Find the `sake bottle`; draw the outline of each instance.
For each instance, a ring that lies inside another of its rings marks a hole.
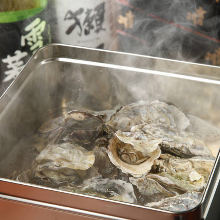
[[[32,55],[42,46],[51,42],[50,25],[48,21],[50,13],[48,13],[48,0],[0,0],[0,94],[4,91],[13,80],[17,77],[19,73],[23,68],[25,64]]]

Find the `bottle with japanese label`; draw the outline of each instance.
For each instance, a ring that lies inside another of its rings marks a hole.
[[[47,0],[6,0],[1,0],[0,3],[0,95],[17,76],[24,66],[30,57],[42,46],[51,42],[50,26],[48,23],[48,18],[47,14],[48,8],[48,4]]]
[[[92,0],[74,1],[74,5],[72,0],[54,0],[57,22],[57,30],[54,41],[60,43],[90,47],[104,49],[114,49],[115,45],[115,41],[114,23],[113,25],[114,20],[113,15],[114,11],[112,7],[114,1],[104,0]]]

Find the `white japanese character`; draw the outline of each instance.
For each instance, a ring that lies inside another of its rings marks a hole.
[[[9,56],[8,54],[7,58],[3,59],[2,62],[8,64],[7,67],[9,70],[4,72],[6,76],[3,81],[4,82],[6,82],[11,80],[17,77],[17,76],[22,69],[23,69],[24,65],[24,61],[22,61],[23,58],[28,55],[27,52],[22,52],[18,50],[16,50],[14,56]]]
[[[26,36],[22,36],[21,41],[21,45],[24,46],[26,45],[26,41],[29,46],[30,46],[30,50],[34,52],[33,53],[39,48],[43,46],[43,39],[42,34],[45,29],[46,23],[45,21],[41,21],[41,19],[40,18],[36,18],[34,21],[25,28],[25,31],[28,32],[30,32],[25,35]]]

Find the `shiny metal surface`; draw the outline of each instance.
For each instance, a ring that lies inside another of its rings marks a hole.
[[[39,50],[32,58],[15,81],[0,99],[0,177],[0,192],[1,196],[0,203],[5,211],[5,219],[12,219],[7,217],[8,207],[15,207],[19,210],[23,210],[27,206],[32,206],[32,215],[40,209],[48,211],[54,218],[60,215],[60,210],[63,214],[63,219],[69,219],[68,214],[82,210],[87,217],[97,212],[96,218],[137,219],[199,219],[207,212],[212,190],[216,181],[218,163],[213,171],[205,196],[199,205],[195,209],[180,213],[175,213],[152,209],[145,207],[69,193],[28,184],[19,183],[7,179],[15,169],[22,169],[30,166],[33,159],[32,152],[27,142],[21,142],[24,138],[32,135],[47,118],[74,108],[86,108],[92,110],[101,110],[110,109],[118,105],[122,105],[142,99],[158,99],[173,103],[189,114],[193,114],[206,120],[217,126],[220,126],[220,98],[219,93],[220,87],[220,68],[203,65],[129,54],[61,45],[51,45]],[[21,211],[22,219],[30,219],[30,215],[25,215],[26,213]],[[46,219],[46,212],[42,211],[45,215],[38,218]]]
[[[203,203],[202,209],[203,207],[202,212],[203,213],[202,215],[203,219],[206,219],[207,217],[211,206],[215,195],[216,197],[216,191],[220,181],[220,155],[219,157],[220,152],[219,152],[214,166],[213,169],[212,173],[210,177],[210,180],[207,187],[203,197],[202,205]]]

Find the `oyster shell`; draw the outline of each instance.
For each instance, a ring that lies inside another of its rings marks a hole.
[[[189,160],[192,164],[194,169],[201,175],[204,177],[206,182],[207,182],[213,168],[215,162],[215,158],[211,157],[210,159],[210,157],[206,158],[204,157],[199,156],[195,157],[189,158]]]
[[[155,180],[162,185],[170,190],[174,192],[202,191],[204,189],[212,168],[214,164],[214,159],[206,159],[202,157],[195,157],[187,159],[180,158],[176,157],[166,154],[162,154],[159,160],[156,160],[150,174],[147,177]]]
[[[162,138],[161,137],[157,137],[154,135],[152,135],[152,131],[154,130],[152,126],[151,127],[147,132],[144,132],[138,129],[143,125],[138,125],[131,128],[131,132],[125,132],[117,131],[115,135],[116,135],[119,140],[124,143],[132,145],[133,147],[136,151],[140,151],[143,155],[147,155],[150,153],[151,153],[159,148],[159,144],[162,142]]]
[[[142,204],[148,202],[158,201],[164,198],[175,196],[177,193],[170,191],[169,190],[169,189],[161,185],[156,180],[149,178],[147,176],[139,178],[130,177],[129,180],[134,186],[136,186],[138,190],[138,194],[141,194],[141,199],[145,201],[140,201]]]
[[[203,190],[206,183],[203,176],[199,175],[195,170],[193,170],[189,172],[191,173],[186,174],[187,173],[178,173],[174,175],[174,174],[167,173],[153,174],[148,175],[148,178],[154,179],[156,181],[166,188],[169,188],[170,191],[179,193],[195,191],[201,191]],[[192,176],[196,174],[194,174],[191,172],[196,172],[199,178],[195,178]]]
[[[49,145],[43,150],[41,152],[36,158],[35,177],[38,178],[38,181],[44,180],[49,183],[53,185],[58,185],[63,184],[67,182],[74,183],[79,183],[82,179],[84,177],[88,175],[87,170],[92,167],[95,161],[95,157],[94,153],[83,148],[75,144],[63,143],[64,144]]]
[[[66,142],[76,143],[90,150],[94,147],[94,142],[103,131],[103,122],[101,118],[86,112],[76,111],[71,111],[63,116],[52,119],[44,123],[39,129],[39,135],[42,139],[41,143],[36,146],[39,151],[43,149],[47,144],[57,144],[61,143]]]
[[[27,170],[19,175],[16,174],[17,180],[55,187],[67,191],[97,196],[103,198],[144,205],[174,211],[182,211],[194,206],[198,201],[206,184],[214,163],[214,159],[207,146],[214,130],[217,138],[218,131],[213,127],[207,126],[212,130],[205,137],[206,129],[199,126],[206,126],[206,123],[192,116],[186,115],[180,110],[176,106],[159,101],[147,102],[142,101],[121,107],[116,111],[112,110],[99,112],[73,111],[66,113],[60,117],[50,120],[40,127],[36,141],[39,153],[31,170]],[[200,135],[201,131],[205,134]]]
[[[135,150],[132,145],[121,142],[115,135],[110,141],[108,148],[108,155],[111,162],[117,167],[122,170],[122,172],[130,174],[134,176],[141,176],[148,173],[150,171],[155,159],[159,157],[161,152],[159,148],[158,148],[154,151],[153,152],[148,154],[148,156],[144,156],[142,153]]]
[[[195,137],[191,135],[185,134],[182,135],[184,136],[173,136],[168,139],[170,140],[164,140],[160,143],[160,147],[163,152],[172,154],[180,157],[187,158],[195,156],[208,156],[212,157],[212,153],[202,140],[200,140]]]
[[[35,135],[35,148],[36,148],[38,152],[40,152],[49,144],[53,144],[56,142],[60,135],[62,131],[62,127],[64,126],[64,117],[60,116],[61,117],[54,118],[49,120],[42,124],[40,128],[38,129],[38,133],[39,134]]]
[[[185,114],[173,105],[170,105],[164,102],[161,102],[157,100],[150,103],[142,101],[134,103],[124,106],[120,109],[112,116],[110,121],[106,124],[112,127],[116,130],[125,131],[130,131],[133,126],[141,124],[161,124],[167,127],[180,131],[185,130],[189,125],[189,121]]]
[[[196,207],[200,202],[202,197],[202,193],[196,192],[190,192],[179,195],[173,197],[162,199],[161,201],[149,203],[147,203],[144,205],[150,207],[154,208],[157,208],[169,211],[178,212],[189,210],[190,210]]]
[[[99,177],[94,177],[83,182],[83,186],[81,189],[82,191],[95,196],[100,194],[104,196],[104,198],[108,198],[114,200],[131,203],[137,203],[132,184],[126,182],[121,180],[114,180],[106,178],[107,179],[103,179]]]
[[[94,144],[96,139],[100,136],[103,131],[103,121],[97,116],[95,116],[89,113],[76,111],[73,111],[68,113],[65,117],[65,123],[63,131],[60,137],[60,141],[63,142],[71,142],[76,143],[90,150],[95,146]]]
[[[210,151],[203,141],[197,138],[191,133],[186,130],[189,127],[190,123],[189,119],[175,106],[166,104],[167,103],[156,101],[149,103],[143,102],[135,103],[122,107],[117,113],[113,115],[111,119],[107,124],[112,127],[116,131],[116,135],[122,142],[130,144],[138,151],[142,152],[145,155],[154,151],[160,146],[161,150],[181,157],[204,156],[210,156],[212,155]]]
[[[111,178],[115,179],[118,178],[118,171],[117,167],[114,166],[111,162],[109,158],[107,153],[107,149],[104,147],[96,146],[93,151],[95,155],[95,161],[94,166],[102,177],[105,178]]]
[[[159,127],[155,124],[141,124],[132,127],[130,132],[126,132],[116,131],[116,135],[122,142],[130,144],[136,149],[134,150],[141,151],[145,155],[155,150],[160,147],[162,151],[181,157],[186,158],[194,156],[212,156],[212,153],[202,140],[200,140],[193,136],[194,135],[189,133],[183,132],[179,133],[172,129],[164,127],[161,124]]]

